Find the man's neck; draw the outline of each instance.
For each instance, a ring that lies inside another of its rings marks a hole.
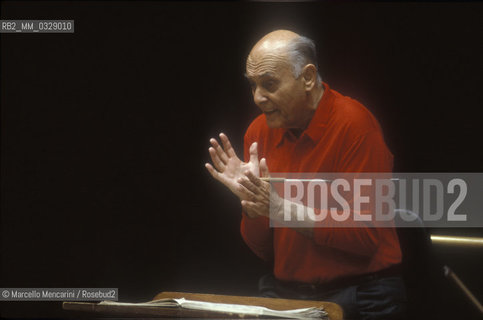
[[[314,90],[313,98],[314,96],[313,105],[313,109],[316,110],[318,106],[319,105],[325,91],[325,89],[322,83],[320,83]]]
[[[302,133],[309,125],[315,112],[318,107],[323,96],[325,90],[322,84],[318,85],[311,94],[312,101],[311,112],[310,116],[306,124],[303,128],[293,128],[289,129],[292,134],[296,137],[299,138]]]

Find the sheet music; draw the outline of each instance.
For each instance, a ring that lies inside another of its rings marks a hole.
[[[216,312],[229,313],[251,316],[269,316],[282,318],[301,319],[327,319],[327,312],[322,307],[318,308],[314,307],[310,308],[295,309],[282,311],[270,309],[265,307],[248,305],[232,304],[206,302],[190,300],[181,298],[179,299],[161,299],[143,303],[131,303],[108,301],[99,302],[100,305],[116,305],[120,306],[124,305],[129,306],[152,307],[165,307],[181,308],[195,310]]]

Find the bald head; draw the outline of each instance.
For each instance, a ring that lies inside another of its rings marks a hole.
[[[275,62],[289,65],[293,70],[294,77],[300,76],[303,68],[308,64],[313,64],[317,70],[317,60],[314,41],[289,30],[277,30],[269,33],[259,40],[252,49],[247,59],[247,73],[258,72],[257,64],[264,59],[267,62]],[[320,74],[317,74],[318,81],[321,82]]]
[[[279,53],[283,54],[287,49],[287,45],[294,39],[301,36],[291,31],[287,30],[276,30],[266,35],[261,39],[255,45],[250,53],[249,57],[255,55],[266,53]]]
[[[277,30],[266,35],[255,44],[250,53],[247,59],[247,74],[256,74],[262,72],[274,72],[273,67],[278,64],[290,64],[288,54],[288,46],[291,41],[300,36],[292,31],[284,30]]]

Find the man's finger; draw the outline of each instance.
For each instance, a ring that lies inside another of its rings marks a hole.
[[[206,163],[205,166],[208,171],[212,176],[214,178],[219,181],[221,181],[220,178],[220,173],[214,169],[212,165],[208,163]]]
[[[257,151],[258,146],[257,142],[253,142],[249,149],[250,158],[250,162],[254,164],[258,163],[258,149]],[[257,173],[258,175],[258,172]]]
[[[222,142],[224,149],[230,159],[232,157],[237,157],[235,152],[228,138],[224,133],[220,133],[219,136]]]
[[[245,171],[245,174],[248,178],[255,186],[260,187],[261,187],[263,182],[256,176],[250,171]]]
[[[225,169],[225,165],[220,159],[217,153],[213,147],[210,147],[208,150],[213,163],[215,167],[218,171],[223,172]]]
[[[266,160],[265,158],[262,158],[260,162],[260,166],[261,174],[262,177],[266,177],[266,178],[270,177],[270,175],[269,170],[267,165]]]
[[[228,156],[217,141],[216,139],[212,138],[211,137],[210,142],[218,155],[221,161],[225,164],[228,162]]]
[[[239,184],[237,188],[237,190],[239,193],[244,195],[246,199],[249,199],[254,202],[258,202],[263,200],[263,196],[259,194],[259,190],[255,192],[254,192],[243,185],[241,184]]]
[[[260,189],[249,180],[248,179],[240,178],[237,181],[237,182],[248,190],[253,194],[257,194],[260,193]]]

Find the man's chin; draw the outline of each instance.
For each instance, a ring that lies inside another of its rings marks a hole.
[[[267,125],[270,128],[283,128],[284,126],[284,122],[282,117],[280,116],[279,111],[276,111],[270,114],[265,114],[265,117]]]
[[[283,126],[282,122],[281,122],[277,120],[268,120],[267,118],[266,122],[268,127],[273,129],[274,128],[282,128]]]

